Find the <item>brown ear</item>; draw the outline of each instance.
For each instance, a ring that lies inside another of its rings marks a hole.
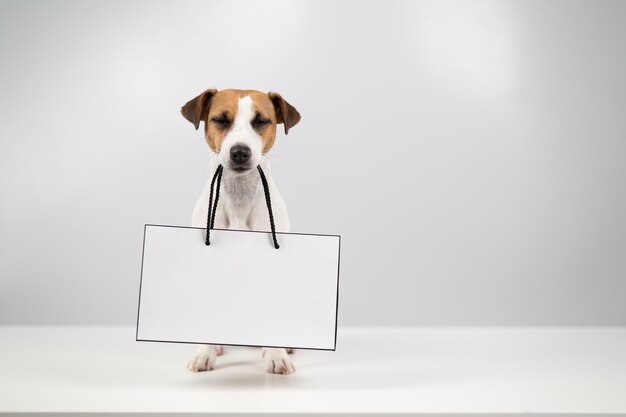
[[[276,114],[277,119],[277,123],[284,123],[284,129],[286,135],[290,128],[294,126],[299,122],[301,118],[299,112],[291,105],[285,100],[277,93],[270,92],[268,95],[272,102],[274,106]]]
[[[210,104],[210,100],[217,91],[216,89],[207,89],[203,93],[186,103],[181,109],[181,114],[194,125],[197,131],[200,121],[205,121],[208,115]]]

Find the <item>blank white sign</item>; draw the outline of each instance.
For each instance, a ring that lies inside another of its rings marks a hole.
[[[136,337],[137,341],[151,341],[298,348],[307,349],[335,350],[336,341],[340,237],[336,235],[322,235],[287,233],[276,233],[281,248],[274,249],[270,233],[213,229],[211,233],[211,246],[204,245],[206,229],[174,226],[145,225],[145,230]]]

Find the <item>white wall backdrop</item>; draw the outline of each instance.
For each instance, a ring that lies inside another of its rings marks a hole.
[[[194,203],[207,177],[209,153],[200,133],[179,115],[181,105],[208,87],[277,90],[302,112],[303,120],[286,137],[281,133],[272,152],[274,175],[289,208],[293,231],[342,234],[340,324],[423,325],[610,325],[626,325],[626,2],[616,1],[92,1],[15,1],[0,1],[0,323],[132,324],[136,318],[143,223],[188,224]]]

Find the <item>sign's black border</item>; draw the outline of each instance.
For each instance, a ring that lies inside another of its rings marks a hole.
[[[335,351],[337,342],[337,328],[338,314],[339,292],[340,258],[341,246],[341,235],[323,234],[303,233],[281,232],[276,232],[276,234],[317,236],[336,237],[339,239],[338,246],[337,285],[336,305],[335,318],[335,334],[333,349],[300,347],[296,346],[279,346],[257,345],[244,345],[236,344],[214,343],[187,341],[175,341],[163,340],[139,339],[138,335],[141,298],[141,291],[143,275],[143,271],[146,231],[148,226],[155,227],[166,227],[175,228],[196,229],[205,230],[205,228],[184,226],[163,225],[151,224],[144,224],[144,233],[142,247],[142,253],[141,270],[139,290],[136,330],[136,341],[149,342],[174,343],[191,344],[202,344],[232,346],[259,347],[278,348],[288,348],[306,350]],[[211,230],[257,233],[264,233],[269,235],[271,232],[233,229],[213,229]]]

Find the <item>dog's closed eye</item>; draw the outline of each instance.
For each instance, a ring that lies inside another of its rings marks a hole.
[[[217,116],[215,116],[211,118],[211,122],[217,125],[222,128],[227,128],[230,126],[231,122],[226,112],[223,112],[223,113]]]
[[[263,116],[258,112],[256,112],[254,119],[250,122],[252,127],[255,129],[261,129],[265,127],[271,123],[271,120]]]

